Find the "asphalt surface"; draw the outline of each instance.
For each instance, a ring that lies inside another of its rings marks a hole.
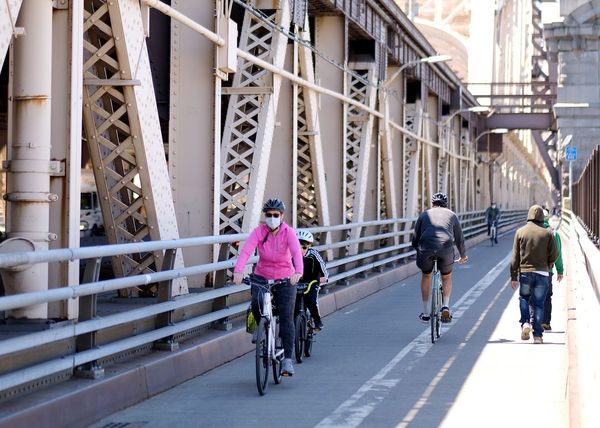
[[[564,287],[555,286],[552,332],[545,333],[543,346],[520,340],[518,294],[510,288],[508,266],[513,237],[512,233],[500,237],[500,245],[492,247],[488,241],[468,250],[469,262],[461,266],[456,265],[452,298],[453,322],[444,326],[441,339],[432,346],[429,335],[429,326],[417,320],[422,308],[418,274],[324,318],[325,327],[317,337],[312,356],[295,365],[296,375],[275,386],[271,379],[267,395],[260,397],[255,386],[253,352],[139,404],[104,418],[94,428],[124,426],[129,428],[182,427],[246,427],[250,426],[321,427],[475,427],[568,427],[567,388],[567,348],[565,342],[566,308]]]

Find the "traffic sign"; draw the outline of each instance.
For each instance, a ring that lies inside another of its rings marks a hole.
[[[572,146],[567,146],[565,150],[565,157],[567,161],[575,161],[577,158],[577,152],[576,147]]]

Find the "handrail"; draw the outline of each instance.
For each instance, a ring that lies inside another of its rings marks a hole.
[[[402,242],[411,232],[416,218],[360,222],[323,227],[307,228],[314,233],[342,232],[355,229],[362,231],[374,227],[378,228],[375,233],[352,240],[345,240],[315,247],[321,250],[351,248],[357,245],[366,247],[357,252],[344,254],[326,264],[331,271],[330,279],[331,283],[413,256],[415,252],[408,241]],[[0,375],[0,391],[11,389],[25,383],[65,370],[72,370],[81,365],[214,322],[224,318],[237,316],[246,310],[246,302],[157,328],[131,337],[124,338],[86,350],[74,353],[68,357],[53,358]],[[0,358],[37,347],[160,315],[180,309],[247,291],[247,285],[218,288],[197,294],[190,294],[142,308],[98,318],[71,323],[48,330],[25,334],[0,341]],[[9,310],[34,304],[95,295],[107,291],[170,280],[185,276],[231,269],[236,259],[223,261],[122,278],[91,282],[43,291],[0,297],[0,310]],[[176,240],[134,243],[70,249],[63,249],[7,254],[0,254],[0,267],[9,268],[28,263],[53,263],[83,259],[95,259],[140,251],[172,250],[196,246],[239,242],[248,238],[248,233],[218,236],[187,238]],[[459,214],[466,239],[482,233],[486,230],[483,211],[473,211]],[[501,227],[522,220],[526,211],[504,211]],[[392,245],[379,247],[378,243],[387,238]],[[402,230],[409,224],[411,229]],[[250,262],[257,261],[255,256]]]

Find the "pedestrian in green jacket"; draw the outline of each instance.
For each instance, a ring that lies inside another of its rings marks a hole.
[[[544,218],[543,207],[534,204],[529,210],[526,225],[518,229],[515,235],[512,258],[510,267],[511,285],[514,290],[519,284],[519,303],[521,315],[520,321],[521,325],[521,340],[529,340],[532,328],[531,323],[530,303],[533,308],[533,328],[534,344],[543,344],[543,331],[542,324],[544,313],[544,306],[550,278],[549,272],[558,258],[558,252],[556,242],[550,230],[544,228]]]
[[[555,240],[558,252],[558,257],[554,265],[556,269],[556,278],[560,283],[563,278],[564,270],[562,258],[562,248],[561,239],[558,231],[550,227],[548,220],[549,220],[549,211],[544,208],[544,226],[550,229]],[[544,315],[542,323],[542,328],[546,331],[552,330],[550,322],[551,322],[552,301],[553,289],[553,269],[551,268],[549,272],[550,274],[550,279],[549,286],[544,305]]]

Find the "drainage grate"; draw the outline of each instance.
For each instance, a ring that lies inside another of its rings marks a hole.
[[[101,427],[102,428],[139,428],[144,426],[148,424],[147,420],[142,422],[109,422]]]

